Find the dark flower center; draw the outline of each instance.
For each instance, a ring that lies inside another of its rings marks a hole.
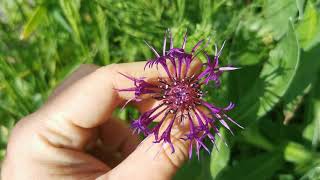
[[[159,86],[162,90],[161,94],[163,95],[157,99],[163,100],[164,103],[168,104],[171,108],[171,110],[185,110],[193,107],[201,102],[202,92],[198,83],[190,78],[186,78],[179,80],[175,80],[175,79],[168,81],[162,79],[158,81],[162,83]]]

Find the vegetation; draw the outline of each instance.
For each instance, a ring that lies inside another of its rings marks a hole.
[[[221,59],[223,64],[231,64],[242,68],[223,77],[222,85],[218,90],[209,86],[207,90],[211,101],[223,105],[231,100],[238,105],[230,116],[244,126],[244,130],[234,127],[235,137],[224,131],[224,135],[229,147],[225,146],[222,140],[217,141],[218,152],[214,147],[210,156],[203,151],[200,160],[192,159],[180,170],[175,179],[193,179],[198,180],[216,179],[223,180],[234,179],[255,180],[259,179],[304,180],[320,178],[320,154],[319,150],[320,130],[320,0],[175,0],[94,0],[88,1],[72,0],[2,0],[0,4],[0,160],[4,155],[9,133],[15,123],[22,117],[34,111],[46,100],[53,88],[82,63],[94,63],[100,65],[145,60],[154,56],[142,40],[147,40],[160,49],[165,29],[170,28],[175,36],[175,44],[179,46],[187,29],[189,37],[187,49],[192,47],[199,39],[211,37],[211,43],[207,50],[213,54],[214,43],[220,44],[226,39],[226,44]],[[132,110],[128,109],[118,115],[128,120]]]

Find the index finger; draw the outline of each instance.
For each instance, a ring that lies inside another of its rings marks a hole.
[[[76,125],[85,128],[93,128],[105,122],[112,113],[115,108],[126,99],[132,98],[133,94],[131,93],[120,93],[115,89],[122,89],[134,86],[133,82],[119,73],[120,72],[135,77],[146,77],[145,81],[164,75],[163,71],[159,69],[159,71],[154,68],[148,68],[144,71],[145,62],[137,62],[133,63],[114,64],[99,68],[99,69],[87,76],[79,80],[65,90],[39,111],[50,117],[58,115],[60,120],[62,116],[66,121],[70,121]]]

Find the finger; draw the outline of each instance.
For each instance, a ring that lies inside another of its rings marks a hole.
[[[134,132],[124,123],[124,122],[119,119],[115,118],[111,118],[110,122],[104,124],[100,129],[100,137],[105,146],[107,146],[111,149],[118,151],[125,157],[126,157],[133,152],[133,151],[137,146],[140,142],[140,141],[137,135],[132,133]]]
[[[48,100],[50,101],[51,99],[55,97],[59,94],[65,89],[80,79],[95,71],[95,70],[99,68],[99,66],[92,64],[81,64],[77,70],[76,70],[69,76],[56,88],[54,90],[50,96]]]
[[[140,141],[137,135],[132,133],[132,130],[122,121],[116,118],[111,118],[110,122],[102,124],[99,128],[99,133],[98,137],[101,139],[102,143],[99,143],[90,149],[96,148],[90,152],[94,153],[95,157],[99,157],[98,159],[102,160],[112,167],[128,156],[136,147]],[[68,87],[80,79],[90,74],[99,68],[99,66],[91,64],[83,64],[62,82],[53,92],[49,99],[53,98],[62,92]],[[121,156],[117,156],[118,153]]]
[[[153,143],[155,139],[152,135],[146,138],[131,155],[116,167],[104,175],[98,178],[98,180],[117,179],[144,179],[163,180],[172,179],[173,176],[179,168],[188,157],[188,150],[189,142],[179,140],[188,129],[180,128],[172,132],[172,136],[171,139],[176,151],[172,154],[171,149],[167,144]]]
[[[149,79],[158,77],[159,73],[156,69],[146,69],[144,72],[144,66],[145,62],[137,62],[135,63],[115,64],[100,68],[89,75],[79,80],[69,87],[63,92],[43,108],[44,112],[49,113],[50,115],[54,114],[59,115],[81,127],[87,128],[91,128],[103,123],[112,112],[115,107],[126,99],[131,98],[133,94],[124,92],[118,93],[117,89],[121,89],[133,86],[132,81],[118,73],[128,74],[135,77],[146,77]]]
[[[93,152],[93,155],[107,164],[111,167],[115,167],[117,165],[123,160],[130,154],[131,154],[140,142],[140,141],[137,135],[133,133],[131,129],[122,121],[116,118],[111,118],[108,122],[104,124],[99,127],[99,134],[100,140],[95,147],[92,148]]]
[[[100,160],[106,163],[110,167],[114,167],[120,163],[124,159],[133,151],[140,142],[140,141],[137,135],[133,133],[131,129],[124,122],[119,119],[115,118],[110,118],[109,122],[105,123],[99,127],[99,132],[98,136],[101,141],[95,142],[92,143],[92,147],[90,147],[90,153]],[[100,67],[92,64],[83,64],[60,84],[53,92],[49,99],[53,98],[59,94],[65,89],[74,83],[78,80],[90,74]]]
[[[133,94],[131,93],[118,93],[117,89],[121,89],[133,86],[133,82],[120,74],[119,72],[136,77],[146,77],[146,80],[159,77],[158,76],[165,73],[164,71],[153,69],[147,69],[144,71],[145,62],[139,62],[135,63],[131,63],[115,65],[111,65],[101,68],[77,81],[66,89],[45,105],[42,109],[37,112],[38,119],[42,119],[39,122],[43,128],[39,132],[53,144],[62,147],[80,150],[84,150],[85,146],[91,141],[94,128],[104,123],[108,120],[116,106],[127,99],[132,98]]]
[[[93,177],[91,179],[107,172],[110,168],[105,164],[91,156],[85,153],[68,148],[64,148],[58,144],[53,144],[54,140],[61,137],[58,142],[66,141],[68,138],[60,135],[58,131],[49,131],[39,130],[44,127],[39,122],[43,121],[43,119],[38,119],[38,115],[35,113],[18,122],[11,133],[7,148],[5,168],[6,167],[5,173],[9,180],[10,179],[73,179],[71,177],[78,179],[84,179],[84,177]],[[17,170],[24,172],[22,173],[16,173]],[[81,133],[81,131],[76,133]]]

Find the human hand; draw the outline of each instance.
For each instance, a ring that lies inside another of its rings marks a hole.
[[[117,179],[162,180],[170,179],[188,157],[187,142],[178,140],[184,133],[177,131],[173,136],[173,141],[176,151],[173,155],[170,148],[161,144],[153,144],[154,138],[150,136],[138,146],[139,140],[124,123],[111,116],[115,108],[122,105],[126,101],[134,96],[129,92],[119,92],[114,89],[121,89],[133,86],[132,82],[118,73],[119,72],[137,77],[146,77],[146,81],[154,79],[165,73],[154,69],[143,70],[145,62],[111,65],[100,68],[85,64],[60,86],[56,90],[43,107],[19,121],[11,133],[2,172],[2,180],[74,180],[84,180],[88,179],[109,180]],[[140,112],[150,109],[155,103],[147,99],[136,105]]]

